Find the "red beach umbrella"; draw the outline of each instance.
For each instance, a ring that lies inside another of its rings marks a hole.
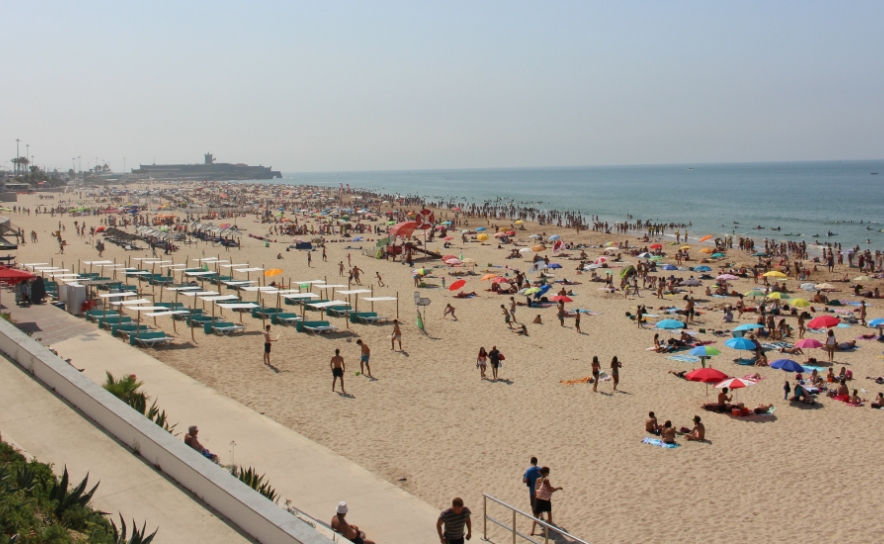
[[[449,286],[449,290],[451,291],[455,291],[462,288],[465,284],[467,280],[461,279],[456,281]]]
[[[567,303],[573,302],[573,300],[566,296],[562,296],[558,295],[552,297],[551,300],[557,302],[561,301]]]
[[[656,243],[650,246],[649,245],[650,249],[662,249],[662,244]]]
[[[816,329],[836,327],[840,323],[840,319],[833,316],[823,315],[813,319],[807,324],[808,328]]]
[[[727,375],[713,368],[702,368],[692,371],[685,375],[685,380],[699,382],[707,384],[706,393],[708,396],[708,384],[712,383],[716,384],[729,378]]]

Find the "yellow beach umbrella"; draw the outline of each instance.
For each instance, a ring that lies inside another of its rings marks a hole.
[[[523,221],[521,220],[516,220],[514,223],[514,224],[519,225],[523,224]]]
[[[531,251],[538,252],[545,251],[546,249],[546,247],[542,245],[536,245],[531,248],[533,250]]]
[[[805,299],[800,298],[790,299],[790,304],[795,307],[804,308],[808,307],[810,306],[810,302]]]
[[[685,245],[678,248],[681,250],[687,250],[691,249],[691,246]]]
[[[488,240],[489,236],[483,233],[478,235],[477,238],[478,241],[484,241]]]
[[[779,292],[773,292],[767,295],[768,300],[769,299],[782,300],[789,299],[788,295],[783,294]]]
[[[788,277],[782,272],[778,271],[773,270],[775,271],[770,271],[763,274],[764,277],[769,277],[784,278]]]
[[[497,277],[499,275],[495,274],[486,274],[479,280],[482,281],[486,281]]]
[[[267,277],[271,277],[280,275],[284,272],[283,271],[282,269],[269,269],[264,271],[264,276]]]

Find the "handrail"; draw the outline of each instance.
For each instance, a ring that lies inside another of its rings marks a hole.
[[[500,526],[512,533],[512,543],[516,544],[517,536],[534,544],[548,544],[550,541],[549,533],[553,531],[558,534],[572,539],[579,544],[590,544],[562,529],[537,518],[486,493],[483,493],[483,540],[488,541],[487,526],[488,521]],[[516,529],[516,524],[517,514],[525,517],[538,524],[545,529],[542,543],[535,540],[529,536],[521,533]],[[489,516],[487,510],[487,503],[488,499],[509,509],[512,513],[512,527]]]

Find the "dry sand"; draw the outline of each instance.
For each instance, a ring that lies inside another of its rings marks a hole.
[[[282,338],[272,346],[276,373],[262,364],[261,321],[245,317],[248,332],[239,338],[211,337],[197,331],[195,344],[180,324],[177,346],[149,351],[152,355],[198,380],[330,448],[442,509],[455,496],[462,496],[474,512],[474,529],[480,530],[483,491],[528,511],[528,495],[521,478],[532,454],[552,469],[551,482],[565,488],[553,496],[555,522],[590,542],[794,541],[799,537],[816,541],[869,542],[884,528],[878,507],[884,498],[880,482],[884,469],[877,467],[883,412],[824,399],[816,410],[792,406],[782,400],[785,373],[762,367],[760,385],[736,393],[749,407],[761,402],[776,404],[775,418],[763,421],[739,420],[701,410],[706,386],[677,379],[666,371],[698,368],[646,350],[652,344],[653,328],[640,329],[623,315],[639,302],[655,308],[663,303],[645,291],[640,298],[605,294],[572,271],[577,262],[554,258],[565,266],[555,276],[583,282],[569,307],[589,309],[602,315],[583,316],[579,335],[570,319],[560,328],[555,309],[518,309],[517,320],[528,324],[529,337],[519,337],[506,327],[499,306],[509,299],[486,291],[489,283],[470,278],[465,289],[478,291],[480,298],[459,301],[446,289],[419,289],[429,300],[425,334],[416,328],[411,270],[399,264],[366,257],[342,243],[329,243],[327,263],[316,252],[308,270],[305,254],[243,237],[244,247],[229,254],[237,261],[284,268],[284,278],[339,280],[337,265],[349,252],[378,296],[399,294],[404,352],[390,351],[391,325],[351,325],[352,335],[310,336],[276,325],[273,332]],[[66,267],[98,257],[88,240],[72,235],[73,217],[63,217],[70,244],[62,257],[50,233],[57,217],[11,214],[13,225],[38,231],[40,242],[19,248],[17,262],[64,261]],[[681,428],[697,413],[706,422],[708,443],[685,443],[674,451],[641,444],[648,410]],[[883,374],[880,343],[860,341],[860,350],[836,355],[858,378],[850,386],[868,390],[861,396],[871,399],[882,388],[863,378]],[[593,354],[607,367],[614,354],[623,362],[620,391],[613,394],[611,382],[602,382],[596,394],[590,385],[562,386],[559,381],[588,375]],[[503,259],[510,251],[456,241],[450,252],[487,263],[528,268],[528,262]],[[507,357],[498,382],[480,380],[475,364],[478,347],[497,345]],[[755,370],[730,363],[737,353],[724,346],[724,340],[701,334],[723,352],[711,365],[735,377]],[[332,392],[328,361],[337,347],[345,358],[347,397]],[[359,362],[358,337],[371,346],[373,379],[355,375]],[[721,328],[721,312],[701,314],[696,328]],[[175,262],[204,249],[209,256],[220,252],[202,243],[175,253]],[[576,241],[573,231],[529,225],[520,238],[540,229]],[[583,232],[578,239],[597,244],[626,237]],[[856,326],[835,331],[843,341],[871,331]],[[251,233],[264,234],[267,229],[249,218],[238,221]],[[109,244],[104,258],[129,258],[122,249]],[[448,302],[455,306],[459,320],[440,318]],[[381,315],[395,316],[393,303],[380,303],[375,308]],[[872,301],[868,319],[884,316],[880,301]],[[34,207],[47,202],[20,195],[19,205]],[[447,267],[429,264],[451,284]],[[389,287],[379,288],[373,276],[378,270]],[[159,318],[162,330],[172,332],[170,318]],[[752,280],[735,282],[737,290],[748,291]],[[844,275],[840,266],[834,275],[818,273],[819,280]],[[665,300],[684,308],[680,295]],[[101,361],[77,361],[77,366],[100,365]],[[809,355],[826,360],[821,350],[808,350]],[[99,217],[85,217],[87,225],[98,225]],[[750,261],[733,249],[734,261]],[[332,323],[344,329],[343,318],[331,318]],[[530,323],[540,313],[545,324]],[[695,288],[698,302],[706,298]]]

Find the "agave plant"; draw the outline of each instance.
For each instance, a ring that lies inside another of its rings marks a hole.
[[[143,383],[135,379],[133,375],[129,375],[122,378],[116,379],[110,372],[106,372],[107,379],[103,387],[115,396],[171,434],[174,434],[174,430],[177,424],[169,424],[165,411],[158,408],[155,399],[149,409],[147,405],[149,398],[147,394],[139,390]]]
[[[147,410],[146,417],[171,434],[175,434],[174,431],[178,424],[169,424],[165,411],[158,408],[155,400],[151,407]]]
[[[121,532],[119,532],[117,527],[113,521],[111,521],[113,533],[113,544],[150,544],[154,538],[158,530],[157,528],[152,534],[147,535],[146,530],[146,521],[143,525],[141,530],[138,529],[134,519],[133,521],[132,536],[127,539],[127,528],[124,520],[120,514],[121,528]]]
[[[244,469],[241,467],[233,466],[231,471],[232,475],[273,502],[277,502],[278,498],[278,494],[268,483],[264,481],[264,475],[258,475],[257,471],[253,468]]]
[[[106,382],[102,387],[121,400],[131,405],[131,400],[139,391],[144,382],[137,381],[133,375],[128,375],[117,380],[110,372],[106,372]]]
[[[91,499],[100,483],[95,485],[90,491],[85,492],[88,481],[88,473],[81,483],[72,490],[68,491],[69,476],[65,465],[61,480],[55,478],[52,486],[49,492],[48,498],[55,503],[54,514],[57,519],[61,520],[65,512],[74,507],[85,507]]]

